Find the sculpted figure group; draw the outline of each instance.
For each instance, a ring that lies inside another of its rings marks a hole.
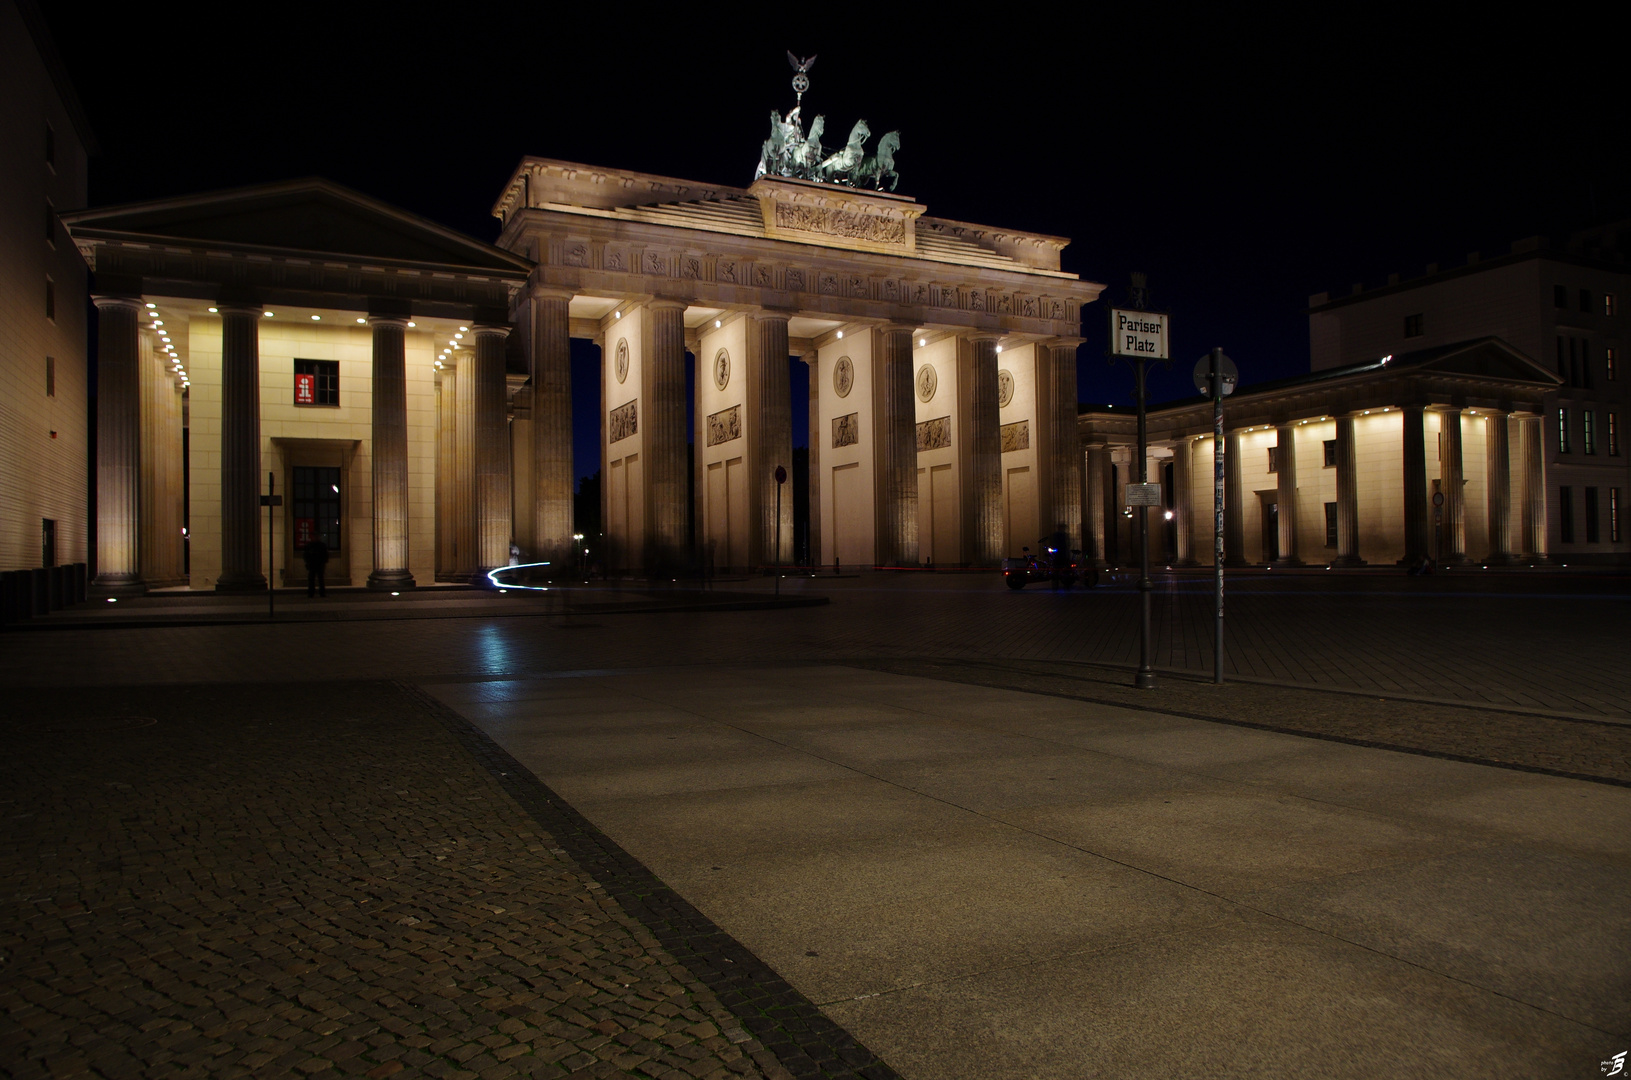
[[[835,152],[827,154],[821,143],[825,122],[824,116],[815,116],[806,135],[798,106],[783,116],[774,111],[770,113],[771,135],[764,143],[754,178],[770,175],[894,191],[899,178],[894,168],[894,156],[900,145],[899,131],[891,131],[881,137],[875,153],[867,154],[865,145],[871,134],[865,120],[858,120],[852,129],[846,144]]]

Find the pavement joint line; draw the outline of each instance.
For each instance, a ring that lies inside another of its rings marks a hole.
[[[769,966],[681,896],[569,804],[474,723],[414,683],[396,681],[398,687],[443,724],[500,785],[624,911],[644,925],[665,949],[736,1016],[745,1031],[765,1045],[781,1066],[797,1076],[820,1076],[840,1080],[900,1080],[900,1075],[825,1014]],[[811,1050],[833,1060],[821,1064]]]
[[[1473,756],[1432,749],[1186,711],[1178,708],[1162,707],[1042,688],[999,685],[994,688],[1087,702],[1162,715],[1222,724],[1363,747],[1613,786],[1631,788],[1630,780]],[[933,660],[868,659],[848,661],[847,666],[988,687],[994,684],[957,677],[949,671],[932,672],[908,669],[914,664],[929,664],[948,668],[952,662]],[[995,662],[958,660],[957,667],[978,667],[1012,673],[1014,669]],[[1284,686],[1288,689],[1324,689],[1304,686]],[[1626,726],[1609,723],[1602,726],[1621,727]],[[1059,678],[1073,678],[1067,675],[1056,674]],[[1409,700],[1396,697],[1391,700]]]

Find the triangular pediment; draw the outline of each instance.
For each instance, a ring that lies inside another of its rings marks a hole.
[[[528,272],[531,264],[525,259],[327,180],[307,179],[110,208],[81,211],[63,216],[70,232],[183,241],[210,246],[258,248],[357,259],[456,267],[512,274]]]
[[[1408,367],[1418,371],[1552,385],[1561,382],[1557,376],[1500,338],[1488,337],[1399,356],[1397,367]]]

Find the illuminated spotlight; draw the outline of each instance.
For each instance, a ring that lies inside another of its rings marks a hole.
[[[151,322],[154,327],[158,327],[164,325],[163,321],[156,318]]]
[[[390,594],[394,597],[400,596],[400,592],[393,592]]]
[[[112,603],[116,603],[118,598],[111,598],[107,598],[107,602]]]
[[[997,354],[1001,354],[1003,350],[1003,346],[999,345],[996,346],[995,350]]]
[[[460,326],[459,329],[462,332],[468,332],[469,328],[468,326]]]
[[[620,319],[622,314],[621,310],[614,312],[614,319]]]
[[[716,328],[722,327],[722,320],[716,318],[715,323]]]
[[[535,567],[552,565],[547,561],[533,563],[499,567],[489,571],[485,575],[493,587],[498,588],[501,592],[511,588],[532,591],[547,591],[547,587],[541,586],[531,586],[513,582],[507,583],[498,582],[497,575],[504,573]]]
[[[410,320],[407,324],[408,328],[416,328],[416,322]]]
[[[274,313],[270,311],[263,311],[263,317],[270,318],[274,316]]]
[[[453,335],[455,341],[462,340],[464,334],[460,333],[455,333],[457,334]]]
[[[359,324],[366,324],[366,319],[360,317],[355,320]]]
[[[1173,511],[1169,510],[1164,512],[1164,516],[1165,520],[1172,520],[1174,516]]]
[[[314,314],[310,316],[312,321],[320,321],[321,315]]]
[[[842,340],[844,336],[844,331],[839,330],[836,335],[837,340]]]
[[[209,313],[218,313],[218,308],[212,306],[207,309]]]
[[[156,304],[150,302],[145,305],[148,309],[156,309]]]
[[[338,494],[339,490],[338,486],[334,484],[331,484],[331,487],[334,493]]]

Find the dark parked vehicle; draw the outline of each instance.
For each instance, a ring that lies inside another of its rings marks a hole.
[[[1052,582],[1067,588],[1082,580],[1083,570],[1079,561],[1081,552],[1073,549],[1068,555],[1053,546],[1051,539],[1045,538],[1037,542],[1042,555],[1033,555],[1030,547],[1023,547],[1021,557],[1003,559],[1004,581],[1008,588],[1018,590],[1033,582]],[[1093,584],[1091,577],[1087,583]]]

